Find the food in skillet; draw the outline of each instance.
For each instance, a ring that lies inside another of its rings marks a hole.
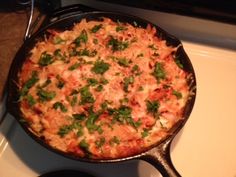
[[[104,17],[103,21],[89,21],[83,20],[79,23],[74,25],[73,29],[60,32],[53,30],[49,31],[50,36],[38,42],[31,51],[31,55],[25,61],[19,74],[20,106],[24,119],[29,125],[31,131],[38,136],[43,138],[47,144],[59,150],[80,157],[87,157],[97,159],[104,159],[125,157],[142,152],[152,145],[158,142],[167,135],[169,130],[183,117],[183,109],[189,97],[190,93],[187,81],[190,75],[183,70],[183,66],[175,56],[177,47],[167,46],[166,41],[157,37],[155,28],[148,25],[146,29],[126,23],[116,22]]]

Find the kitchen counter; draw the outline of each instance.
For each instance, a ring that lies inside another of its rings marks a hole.
[[[0,34],[1,38],[0,39],[0,101],[2,100],[3,96],[4,89],[6,85],[7,77],[10,67],[12,60],[13,60],[16,53],[19,49],[23,42],[25,32],[28,20],[28,14],[26,10],[22,10],[20,11],[8,11],[6,12],[0,11]],[[35,9],[34,17],[35,19],[38,13],[37,9]]]

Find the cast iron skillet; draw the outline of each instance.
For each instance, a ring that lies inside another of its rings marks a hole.
[[[36,141],[48,149],[63,156],[80,161],[99,163],[119,162],[134,159],[141,159],[150,163],[156,167],[164,177],[177,177],[181,176],[174,167],[171,161],[170,154],[170,144],[175,136],[184,125],[188,118],[192,110],[195,101],[196,91],[196,80],[194,70],[190,61],[184,50],[180,41],[157,26],[147,21],[137,17],[111,12],[94,11],[86,7],[79,5],[75,6],[69,6],[56,11],[46,26],[37,32],[24,43],[16,55],[11,66],[9,74],[7,105],[7,109],[15,118],[27,133]],[[80,21],[85,18],[88,20],[100,20],[103,17],[108,17],[115,21],[126,22],[132,24],[136,23],[140,26],[145,28],[148,23],[156,27],[158,36],[166,40],[168,45],[175,46],[180,46],[176,52],[176,56],[183,65],[184,70],[191,74],[191,78],[188,83],[192,92],[192,95],[189,99],[184,110],[183,119],[176,123],[170,131],[169,135],[164,138],[161,142],[157,142],[154,146],[150,146],[145,152],[131,156],[125,157],[124,158],[108,159],[101,160],[77,157],[67,153],[57,150],[46,144],[43,139],[33,134],[28,128],[27,124],[21,121],[23,116],[19,108],[19,102],[17,101],[19,97],[19,91],[17,85],[18,79],[17,74],[20,70],[29,52],[34,46],[36,42],[47,35],[47,29],[63,30],[72,28],[73,24]]]

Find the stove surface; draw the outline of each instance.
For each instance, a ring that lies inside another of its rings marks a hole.
[[[173,163],[182,176],[191,177],[207,177],[211,176],[218,177],[236,177],[236,143],[235,139],[236,129],[235,130],[236,121],[235,117],[236,113],[235,105],[236,91],[236,53],[235,51],[183,41],[183,45],[195,69],[197,81],[197,95],[195,104],[192,112],[186,124],[182,130],[176,137],[172,143],[171,150],[171,155]],[[14,176],[21,177],[32,177],[50,171],[64,169],[75,169],[87,172],[99,177],[122,177],[126,176],[137,177],[157,177],[161,176],[155,168],[149,164],[143,161],[130,161],[122,163],[102,164],[91,164],[70,160],[53,153],[33,141],[22,129],[12,116],[8,115],[7,116],[0,128],[0,177],[10,177]]]

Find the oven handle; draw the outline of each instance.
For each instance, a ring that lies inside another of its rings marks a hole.
[[[88,12],[96,11],[98,10],[81,4],[73,4],[75,5],[71,5],[59,8],[55,10],[50,14],[47,17],[48,19],[47,23],[51,23],[60,19],[74,14],[78,14]]]
[[[37,29],[40,29],[45,26],[58,20],[74,14],[78,14],[87,12],[96,11],[98,10],[84,5],[78,4],[76,4],[59,8],[50,13],[45,16],[43,22],[40,24],[38,24],[43,16],[44,16],[41,12],[33,23],[32,21],[34,12],[34,0],[31,0],[30,5],[30,14],[24,38],[24,41],[28,40],[34,32],[36,30],[34,30],[36,26],[41,26]]]

